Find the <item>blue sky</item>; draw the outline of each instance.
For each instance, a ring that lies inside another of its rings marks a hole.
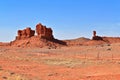
[[[95,30],[97,31],[98,35],[103,36],[114,36],[119,37],[120,35],[120,0],[1,0],[0,3],[0,42],[5,42],[14,40],[16,35],[17,35],[17,30],[19,29],[23,29],[27,27],[32,27],[30,28],[35,29],[35,25],[38,23],[42,23],[42,24],[52,28],[54,33],[55,38],[60,39],[71,39],[81,37],[86,37],[91,38],[92,34],[92,31]]]

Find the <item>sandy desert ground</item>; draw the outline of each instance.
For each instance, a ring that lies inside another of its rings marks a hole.
[[[93,45],[89,46],[85,46],[63,47],[57,49],[53,49],[35,48],[28,48],[12,47],[0,46],[0,80],[119,80],[120,78],[120,43],[115,43],[113,44]]]

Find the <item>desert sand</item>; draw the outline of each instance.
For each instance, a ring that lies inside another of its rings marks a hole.
[[[16,47],[4,46],[0,46],[0,80],[119,80],[120,78],[120,52],[120,43],[114,43],[114,44],[107,45],[109,44],[100,45],[84,46],[79,46],[63,47],[56,49],[36,48],[26,48]]]

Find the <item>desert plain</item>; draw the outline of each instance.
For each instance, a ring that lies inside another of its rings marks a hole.
[[[55,49],[39,48],[28,48],[16,47],[4,46],[0,46],[0,80],[119,80],[120,78],[120,43],[114,43],[112,44],[92,45],[88,46],[84,45],[82,46],[75,46],[63,47]]]

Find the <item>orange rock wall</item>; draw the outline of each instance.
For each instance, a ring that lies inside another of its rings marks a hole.
[[[36,32],[38,36],[48,39],[51,39],[49,40],[53,39],[53,32],[51,28],[46,28],[46,26],[44,26],[41,24],[37,24],[36,27]]]

